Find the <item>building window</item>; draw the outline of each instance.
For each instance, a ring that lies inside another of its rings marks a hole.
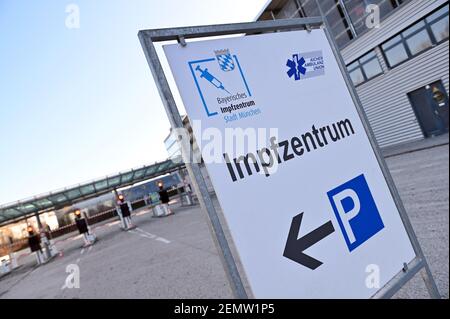
[[[316,1],[317,0],[296,0],[297,4],[302,16],[309,17],[320,16],[320,12],[317,6]]]
[[[364,76],[362,72],[362,70],[359,66],[358,62],[356,62],[348,66],[350,76],[355,86],[356,86],[363,83],[365,81]]]
[[[334,37],[338,47],[342,48],[358,36],[367,30],[366,19],[370,13],[366,12],[367,5],[374,4],[379,6],[381,19],[383,19],[390,13],[404,3],[411,1],[409,0],[319,0],[288,0],[282,8],[273,12],[274,18],[278,19],[320,16],[320,10],[316,3],[319,3],[321,9],[330,27],[330,32]],[[436,28],[440,27],[437,24]]]
[[[179,145],[177,140],[177,136],[172,132],[171,132],[164,142],[166,150],[168,154],[168,158],[174,158],[178,156],[181,156],[181,149]]]
[[[351,78],[355,86],[357,86],[379,75],[383,72],[381,66],[374,50],[369,52],[354,62],[348,65],[347,68]]]
[[[449,37],[449,9],[448,4],[429,16],[425,19],[430,28],[436,42],[439,43],[448,39]]]
[[[402,41],[402,37],[399,35],[382,45],[382,49],[385,55],[390,67],[391,67],[395,66],[408,59],[408,54],[404,45]]]
[[[409,59],[419,54],[433,46],[442,42],[449,38],[448,13],[448,4],[430,15],[416,23],[398,35],[381,45],[381,47],[385,56],[389,66],[392,68]]]
[[[402,35],[406,41],[407,48],[412,56],[416,55],[432,46],[432,41],[430,35],[426,29],[426,25],[424,21],[420,21],[414,25],[404,32],[403,31]]]
[[[319,1],[320,7],[330,27],[330,32],[334,37],[338,46],[342,47],[355,38],[351,28],[351,24],[346,15],[345,9],[342,5],[342,1],[338,0],[323,0]],[[305,17],[320,16],[320,12],[316,0],[296,0],[299,15]]]
[[[280,11],[275,14],[276,19],[282,19],[297,18],[304,17],[301,13],[297,3],[296,0],[289,0],[280,10]]]
[[[406,0],[389,0],[389,1],[394,8],[396,8],[400,6],[402,4],[408,1]]]
[[[380,18],[383,20],[389,14],[397,8],[402,4],[407,2],[410,0],[343,0],[344,4],[353,25],[355,31],[357,35],[360,35],[369,29],[366,24],[367,17],[371,13],[366,11],[366,8],[370,5],[377,5],[380,10]]]

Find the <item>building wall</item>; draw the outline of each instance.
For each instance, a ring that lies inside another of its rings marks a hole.
[[[362,103],[365,112],[378,142],[381,147],[423,138],[423,134],[407,94],[408,93],[438,80],[442,80],[448,95],[449,87],[449,67],[448,62],[449,46],[449,42],[447,41],[377,77],[357,87],[357,91]]]
[[[426,15],[448,1],[446,0],[410,0],[410,2],[404,4],[399,8],[394,11],[386,19],[381,21],[380,28],[376,28],[372,29],[351,42],[344,48],[340,51],[347,64],[356,59],[371,49],[379,45],[387,39],[388,39]]]
[[[165,147],[167,151],[169,160],[170,159],[172,159],[176,157],[181,156],[181,150],[179,146],[175,135],[171,131],[170,133],[164,141]]]
[[[366,53],[374,49],[383,70],[382,74],[360,85],[356,89],[375,135],[378,142],[382,147],[424,138],[417,118],[408,97],[408,93],[439,80],[442,80],[448,95],[449,89],[449,44],[448,40],[391,69],[389,68],[379,47],[384,42],[422,18],[442,5],[449,2],[445,0],[409,0],[398,8],[389,13],[381,22],[381,27],[368,30],[341,48],[341,53],[347,65],[358,59]],[[272,17],[283,18],[298,17],[293,1],[277,2],[273,1],[265,10],[272,12]],[[258,19],[271,17],[267,12],[263,12]],[[309,1],[300,1],[305,4]]]
[[[377,54],[385,73],[357,87],[357,91],[376,138],[381,147],[423,138],[423,134],[411,104],[408,98],[407,93],[438,80],[442,80],[448,95],[449,89],[449,41],[445,42],[394,68],[389,70],[382,54],[379,50]],[[371,30],[351,43],[340,52],[347,64],[351,62],[401,31],[443,4],[448,1],[440,0],[414,0],[405,5],[382,22],[380,28]]]

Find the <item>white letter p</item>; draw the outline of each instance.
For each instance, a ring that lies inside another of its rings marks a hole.
[[[333,200],[336,206],[336,208],[341,218],[341,220],[347,235],[350,243],[354,243],[356,240],[349,222],[355,217],[359,214],[361,208],[359,198],[357,194],[354,190],[350,189],[346,189],[333,196]],[[345,198],[349,198],[354,202],[354,207],[350,211],[346,212],[342,203]]]

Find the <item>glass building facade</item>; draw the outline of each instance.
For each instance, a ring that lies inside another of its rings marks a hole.
[[[389,14],[404,3],[410,0],[322,0],[318,1],[314,0],[289,0],[284,7],[274,14],[276,19],[305,17],[320,16],[321,10],[325,16],[338,45],[342,48],[350,42],[368,30],[366,22],[368,15],[373,12],[368,10],[368,6],[372,4],[378,6],[381,20],[388,16]],[[320,10],[317,4],[319,3]]]

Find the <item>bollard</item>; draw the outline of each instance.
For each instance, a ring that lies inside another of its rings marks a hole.
[[[183,196],[186,202],[186,205],[190,206],[194,204],[193,203],[192,198],[190,193],[185,193]]]
[[[190,184],[186,181],[184,181],[184,192],[183,197],[186,202],[186,206],[187,204],[189,206],[194,205],[192,195],[192,190]]]
[[[90,246],[94,244],[97,239],[95,235],[96,234],[91,233],[89,229],[89,227],[86,221],[86,219],[81,216],[81,211],[76,209],[75,214],[75,220],[79,233],[83,235],[83,238],[85,243],[84,247]]]
[[[47,260],[51,258],[50,245],[50,243],[46,235],[45,230],[44,232],[42,228],[40,231],[40,240],[44,248],[41,252],[43,255],[45,260]]]
[[[0,267],[1,265],[0,270],[0,274],[5,274],[10,272],[11,271],[10,264],[6,259],[2,259],[0,262],[1,262]]]
[[[173,214],[173,213],[169,207],[169,206],[170,205],[161,203],[161,204],[156,205],[153,210],[155,218],[156,217],[164,217]]]
[[[50,240],[50,247],[49,245],[50,256],[52,257],[56,256],[60,254],[59,251],[56,246],[54,242],[52,241],[54,240]]]
[[[165,190],[162,181],[159,181],[157,184],[160,190],[159,189],[160,204],[156,205],[153,211],[155,217],[162,217],[167,216],[173,214],[168,204],[170,200],[169,197],[167,190]]]
[[[132,224],[131,217],[131,211],[129,203],[125,201],[124,197],[121,193],[118,197],[118,198],[117,202],[119,206],[117,210],[121,221],[122,226],[122,230],[130,230],[136,228],[136,226]]]
[[[34,233],[34,228],[33,230],[32,226],[28,226],[27,230],[28,232],[28,244],[32,253],[34,253],[36,257],[37,264],[40,265],[46,261],[45,257],[43,254],[41,244],[41,239],[39,235],[40,234]]]
[[[11,254],[10,252],[11,269],[15,269],[18,268],[18,263],[17,259],[16,252],[12,252]]]
[[[119,215],[119,221],[120,219],[121,227],[119,227],[123,230],[125,227],[125,222],[123,218],[122,213],[120,209],[120,206],[116,206],[116,210],[118,217]]]

